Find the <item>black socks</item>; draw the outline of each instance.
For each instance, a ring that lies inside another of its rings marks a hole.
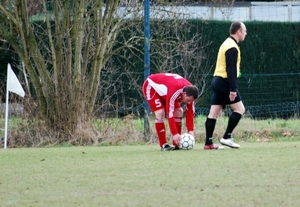
[[[215,127],[216,123],[216,119],[211,119],[207,117],[205,124],[206,134],[206,136],[205,145],[209,145],[213,144],[213,134]]]
[[[228,121],[228,125],[225,133],[223,137],[224,139],[228,139],[231,138],[231,135],[234,129],[238,124],[240,119],[241,119],[242,115],[236,112],[233,112],[230,116]]]

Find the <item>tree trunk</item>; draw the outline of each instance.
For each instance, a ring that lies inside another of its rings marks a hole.
[[[52,5],[53,11],[47,11],[48,6],[46,0],[40,0],[41,7],[39,11],[43,14],[44,22],[31,22],[31,15],[36,14],[39,8],[33,5],[37,1],[25,0],[17,0],[13,1],[8,1],[0,6],[0,18],[6,21],[0,25],[1,37],[7,41],[18,55],[25,66],[30,82],[30,86],[27,86],[28,91],[32,85],[34,92],[34,97],[30,100],[34,100],[38,103],[39,119],[43,120],[50,130],[61,132],[60,141],[72,141],[79,139],[87,143],[96,142],[97,138],[97,133],[93,128],[91,122],[91,118],[100,80],[100,73],[103,66],[109,58],[111,49],[121,21],[114,19],[115,12],[119,4],[119,0],[107,1],[104,5],[102,0],[72,0],[66,1],[58,0],[54,0]],[[6,29],[7,25],[10,25],[11,30]]]

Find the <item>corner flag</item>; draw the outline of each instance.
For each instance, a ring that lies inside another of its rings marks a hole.
[[[9,92],[12,92],[17,94],[23,97],[25,96],[25,93],[17,77],[13,71],[10,65],[11,64],[8,64],[7,69],[7,82],[6,99],[6,108],[5,125],[5,133],[4,148],[7,148],[7,137],[8,119],[8,108],[9,96]]]

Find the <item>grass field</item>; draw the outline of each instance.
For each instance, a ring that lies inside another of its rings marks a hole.
[[[189,151],[181,151],[161,152],[157,144],[133,146],[87,147],[28,148],[6,149],[0,149],[0,163],[1,167],[0,186],[0,206],[52,206],[68,207],[85,206],[89,207],[96,206],[126,206],[130,207],[139,206],[151,206],[155,207],[162,206],[226,206],[230,207],[261,206],[300,206],[300,142],[296,141],[274,142],[240,142],[242,149],[230,149],[210,151],[204,151],[202,144],[197,143],[194,149]]]

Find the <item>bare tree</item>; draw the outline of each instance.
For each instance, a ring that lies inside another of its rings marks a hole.
[[[31,99],[31,104],[27,107],[32,107],[36,101],[38,117],[47,126],[46,131],[60,132],[59,142],[63,142],[79,138],[84,139],[88,142],[96,141],[97,133],[92,127],[91,120],[94,105],[100,82],[100,71],[112,55],[125,45],[131,48],[130,39],[118,48],[114,48],[116,36],[125,19],[124,17],[138,8],[133,0],[129,2],[116,0],[109,0],[105,1],[99,0],[7,0],[0,3],[0,38],[9,44],[17,54],[25,69],[30,85],[27,85],[27,91],[33,91],[32,95],[26,99]],[[34,19],[42,15],[41,21]],[[118,10],[122,4],[122,9]]]
[[[233,6],[235,2],[235,0],[213,0],[209,2],[211,6],[211,8],[213,15],[211,16],[214,16],[214,14],[217,9],[222,13],[223,19],[224,20],[229,20],[233,13],[234,6],[233,8]]]
[[[200,90],[200,96],[202,95],[206,87],[206,77],[213,67],[206,64],[205,60],[209,58],[210,54],[205,54],[205,48],[211,43],[206,41],[203,37],[203,33],[202,28],[198,28],[186,19],[174,19],[163,25],[159,23],[157,25],[154,32],[162,35],[160,39],[153,40],[152,55],[152,61],[156,69],[161,72],[170,72],[177,73],[182,75],[189,80],[194,84],[198,86]]]
[[[205,48],[211,43],[203,37],[203,32],[201,27],[186,18],[186,14],[182,12],[175,7],[167,6],[160,6],[154,5],[151,9],[152,14],[151,23],[151,73],[164,72],[170,72],[180,74],[199,87],[201,96],[206,88],[207,75],[211,72],[212,66],[207,64],[206,60],[210,58],[210,54],[205,53]],[[105,76],[111,78],[106,85],[102,85],[100,90],[102,103],[99,107],[119,109],[118,108],[125,109],[125,115],[132,112],[139,113],[135,107],[139,108],[142,104],[143,97],[141,89],[141,85],[144,71],[143,68],[143,52],[138,52],[132,49],[127,49],[121,51],[109,61],[105,68]],[[135,23],[135,27],[126,31],[126,35],[131,36],[143,36],[143,24],[141,17],[136,16]],[[143,39],[136,40],[136,45],[140,45],[139,50],[143,50]],[[108,86],[115,86],[108,91],[104,88]],[[104,98],[104,94],[110,94],[108,99]],[[126,92],[133,95],[120,95]],[[141,97],[136,99],[137,92]],[[123,109],[121,114],[123,116]],[[113,100],[111,97],[115,97]]]

